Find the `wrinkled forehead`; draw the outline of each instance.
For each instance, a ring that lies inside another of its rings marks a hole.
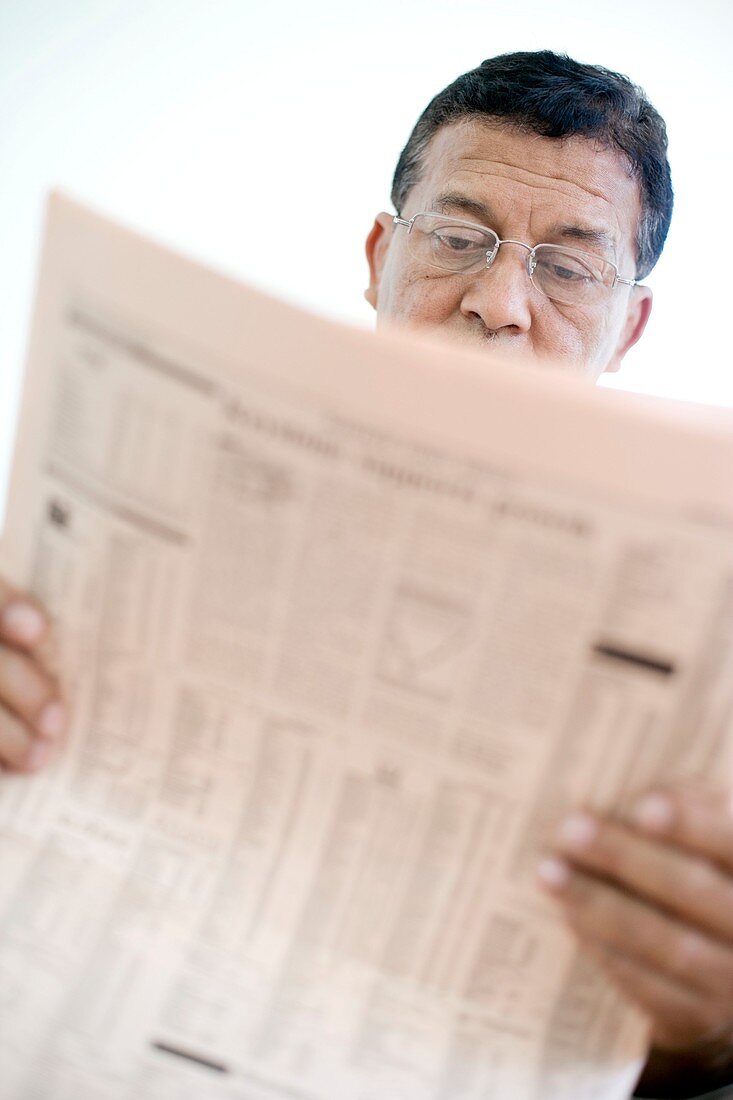
[[[422,158],[422,175],[407,200],[412,213],[447,192],[465,192],[503,216],[516,211],[517,220],[526,214],[540,231],[543,221],[584,221],[607,229],[616,238],[620,251],[635,253],[636,235],[641,212],[640,189],[622,153],[585,137],[549,138],[497,121],[467,119],[442,126],[433,136]]]

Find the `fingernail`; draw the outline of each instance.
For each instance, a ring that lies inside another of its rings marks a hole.
[[[557,858],[551,857],[544,857],[538,865],[537,872],[538,877],[544,885],[553,890],[561,890],[569,883],[570,877],[570,870],[567,864]]]
[[[572,848],[583,848],[590,844],[597,835],[597,825],[593,818],[583,813],[574,813],[563,821],[558,830],[558,838],[563,845]]]
[[[40,713],[36,726],[41,735],[49,739],[57,739],[65,730],[67,718],[66,709],[63,704],[57,701],[47,703]]]
[[[31,604],[23,602],[12,602],[2,611],[2,624],[4,629],[19,641],[27,643],[33,643],[39,640],[45,627],[45,621],[39,610]]]
[[[674,806],[668,797],[660,794],[650,794],[645,796],[637,803],[632,812],[633,821],[643,828],[653,832],[663,832],[670,828],[674,822],[675,814]]]
[[[31,746],[26,757],[26,766],[28,770],[34,771],[44,766],[47,762],[50,756],[52,749],[50,742],[38,741],[34,741]]]

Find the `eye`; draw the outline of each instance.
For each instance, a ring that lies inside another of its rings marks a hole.
[[[458,253],[486,250],[486,244],[484,240],[478,233],[467,230],[463,230],[456,227],[434,230],[432,236],[434,247],[445,252]]]
[[[593,270],[580,259],[566,254],[555,252],[548,252],[536,255],[535,270],[536,274],[540,279],[557,283],[582,284],[587,285],[597,282],[599,277]]]
[[[570,282],[575,281],[582,281],[592,278],[588,273],[582,270],[573,269],[556,264],[553,264],[551,270],[552,276],[558,280]]]

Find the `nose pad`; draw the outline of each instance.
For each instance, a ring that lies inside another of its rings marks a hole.
[[[506,244],[515,244],[527,250],[527,256],[526,271],[531,280],[536,267],[536,258],[530,246],[522,242],[509,239],[499,241],[493,250],[487,250],[486,255],[486,269],[491,268],[495,261],[499,253],[502,246]]]

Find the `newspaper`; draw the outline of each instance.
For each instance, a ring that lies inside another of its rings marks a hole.
[[[3,547],[5,572],[38,594],[55,620],[55,661],[73,702],[72,738],[54,765],[37,777],[0,776],[0,1085],[3,1098],[28,1100],[617,1100],[630,1094],[644,1057],[645,1025],[578,952],[535,880],[536,863],[552,824],[570,806],[616,807],[656,778],[708,773],[724,764],[733,679],[733,423],[730,414],[604,391],[566,377],[394,334],[376,336],[314,318],[205,270],[55,195],[51,201]]]

